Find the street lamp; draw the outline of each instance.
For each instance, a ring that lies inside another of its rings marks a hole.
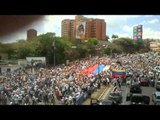
[[[99,74],[99,56],[97,56],[96,61],[97,59],[98,69],[98,76]]]
[[[55,64],[55,58],[56,50],[55,52],[56,48],[55,43],[55,38],[54,41],[52,43],[53,50],[54,54],[53,58],[54,64],[54,68],[55,66],[56,62]]]

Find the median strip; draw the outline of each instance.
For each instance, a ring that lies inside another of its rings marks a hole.
[[[111,87],[108,88],[108,86],[99,97],[98,100],[102,99],[102,98],[104,95],[105,93],[107,96],[110,91],[115,89],[115,86],[114,88],[112,84]]]

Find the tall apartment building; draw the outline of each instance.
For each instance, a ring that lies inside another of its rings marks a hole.
[[[61,36],[65,37],[67,39],[71,38],[70,37],[70,20],[68,19],[66,19],[62,21],[61,26]]]
[[[75,24],[74,20],[66,19],[64,19],[61,24],[61,36],[66,38],[67,39],[74,39],[75,38],[74,35],[74,22]]]
[[[29,29],[27,32],[27,40],[30,40],[36,37],[37,37],[37,31],[34,29]]]
[[[104,20],[102,19],[92,19],[88,21],[87,20],[86,27],[86,39],[91,38],[97,38],[99,40],[105,41],[106,39],[106,24]]]
[[[75,25],[75,21],[74,20],[70,20],[70,38],[72,41],[75,37],[75,33],[74,31]]]
[[[93,38],[93,37],[98,39],[99,40],[105,41],[106,39],[106,24],[104,20],[103,19],[99,19],[87,18],[81,15],[77,15],[79,16],[75,16],[75,20],[66,19],[62,21],[62,27],[61,36],[66,38],[69,39],[80,39],[84,40],[89,38]]]

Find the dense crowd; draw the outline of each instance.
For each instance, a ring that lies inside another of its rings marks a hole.
[[[5,88],[1,91],[1,95],[0,97],[3,98],[2,104],[10,104],[27,105],[48,104],[50,105],[55,104],[55,100],[61,101],[61,104],[70,105],[75,105],[79,97],[85,94],[87,98],[89,96],[90,96],[92,91],[97,89],[100,88],[100,85],[103,80],[103,82],[106,86],[109,81],[108,76],[110,75],[103,72],[98,75],[93,75],[95,74],[89,75],[90,76],[81,73],[82,70],[89,66],[96,64],[106,64],[107,58],[104,57],[97,60],[94,58],[79,61],[79,62],[71,64],[67,66],[63,66],[49,69],[46,68],[34,70],[34,74],[32,74],[27,71],[19,71],[14,73],[8,74],[3,83],[0,85],[4,87]],[[99,78],[99,77],[103,77],[101,82]],[[32,71],[33,73],[33,68]]]
[[[117,55],[116,58],[111,58],[108,56],[99,58],[93,57],[88,59],[84,59],[77,62],[72,63],[66,66],[58,66],[54,68],[43,68],[39,69],[23,70],[17,71],[13,73],[9,73],[4,79],[1,84],[0,97],[0,104],[19,105],[54,105],[58,102],[63,105],[79,105],[78,101],[81,96],[86,99],[92,95],[93,91],[100,89],[101,85],[108,86],[112,81],[120,87],[120,82],[116,83],[117,78],[112,78],[110,75],[110,71],[104,71],[98,74],[91,74],[87,75],[80,72],[85,69],[89,66],[92,66],[96,64],[100,64],[109,65],[114,64],[115,69],[126,69],[127,75],[128,76],[126,80],[128,81],[131,79],[138,81],[140,77],[147,77],[154,80],[160,77],[157,71],[160,70],[157,66],[159,66],[160,62],[159,57],[152,53],[146,53],[144,54],[129,54],[124,56],[120,55]]]

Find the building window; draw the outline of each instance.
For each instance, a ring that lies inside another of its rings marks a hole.
[[[92,38],[96,37],[97,36],[93,35]]]
[[[92,29],[91,32],[95,32],[95,29]]]

